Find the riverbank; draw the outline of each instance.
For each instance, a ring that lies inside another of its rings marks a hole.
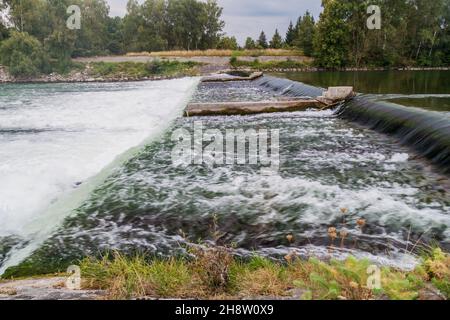
[[[262,61],[258,59],[254,59],[253,61],[243,60],[236,58],[231,58],[230,63],[231,67],[237,70],[249,70],[267,72],[323,72],[336,71],[347,72],[370,71],[446,71],[450,70],[450,67],[415,67],[411,66],[407,67],[392,67],[388,68],[384,67],[353,67],[337,68],[333,69],[316,67],[310,62],[301,61],[289,59],[285,60],[280,60]]]
[[[288,50],[243,51],[238,53],[230,50],[211,50],[204,52],[190,51],[192,52],[174,51],[151,53],[137,53],[120,56],[104,56],[80,58],[73,59],[74,64],[71,71],[66,74],[53,73],[34,77],[15,78],[10,75],[5,67],[0,66],[0,83],[53,83],[64,82],[68,83],[85,82],[116,82],[137,81],[170,79],[188,76],[207,75],[229,69],[268,72],[317,72],[340,71],[350,72],[363,71],[387,71],[391,70],[404,71],[435,71],[450,70],[450,67],[394,67],[390,68],[374,67],[353,67],[330,69],[315,67],[313,59]]]
[[[83,62],[75,61],[71,70],[65,74],[54,73],[48,74],[44,74],[34,77],[14,77],[10,75],[5,67],[0,66],[0,83],[70,83],[93,82],[123,82],[134,81],[157,80],[164,80],[178,78],[188,76],[195,76],[201,74],[200,68],[203,64],[192,61],[183,61],[153,60],[145,62],[108,62],[104,61],[88,62]]]
[[[77,290],[68,290],[65,285],[67,278],[60,274],[52,276],[13,280],[4,280],[0,282],[0,299],[244,299],[324,300],[447,300],[450,296],[450,256],[436,248],[423,255],[421,262],[414,270],[404,271],[382,266],[378,269],[367,260],[360,260],[350,257],[343,261],[334,260],[320,261],[315,258],[303,260],[291,253],[286,256],[284,262],[276,261],[257,256],[245,261],[231,255],[232,249],[225,247],[212,246],[192,249],[190,258],[171,258],[163,260],[142,255],[128,257],[116,252],[98,259],[94,258],[86,258],[80,262],[81,278],[81,288]],[[330,251],[337,250],[331,246]]]

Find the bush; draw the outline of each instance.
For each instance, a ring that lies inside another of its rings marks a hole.
[[[51,70],[48,57],[45,52],[41,43],[35,38],[26,33],[22,33],[13,31],[10,38],[2,42],[0,49],[0,63],[8,67],[11,75],[16,76],[35,76],[41,73],[49,73]]]

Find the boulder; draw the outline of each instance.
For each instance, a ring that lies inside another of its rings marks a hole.
[[[335,104],[339,102],[347,100],[355,96],[355,94],[353,90],[353,87],[349,86],[340,86],[338,87],[329,87],[327,91],[324,92],[322,96],[317,97],[317,100],[326,105],[330,105]]]

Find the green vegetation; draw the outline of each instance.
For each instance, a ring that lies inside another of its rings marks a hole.
[[[302,50],[304,54],[315,58],[317,66],[328,68],[359,67],[444,66],[450,65],[450,0],[438,0],[434,1],[416,0],[410,1],[402,0],[398,1],[382,0],[322,0],[323,11],[317,23],[308,11],[300,17],[295,25],[291,22],[288,28],[283,45],[286,48],[296,48]],[[368,18],[367,9],[369,5],[378,5],[381,9],[381,30],[370,30],[365,26]],[[245,48],[250,49],[254,47],[255,41],[248,37]],[[266,48],[264,42],[258,41],[256,47]]]
[[[424,1],[420,0],[410,1],[387,1],[383,0],[371,1],[352,0],[348,1],[337,1],[323,0],[324,10],[317,25],[316,35],[314,40],[316,61],[318,65],[325,67],[366,66],[399,66],[408,65],[431,66],[448,65],[450,61],[450,0]],[[369,5],[379,5],[382,11],[381,30],[370,30],[365,27],[367,18],[366,10]]]
[[[109,7],[106,0],[35,0],[31,1],[11,0],[0,0],[0,10],[3,15],[9,7],[8,18],[13,27],[7,28],[0,18],[0,37],[1,63],[9,67],[12,74],[18,76],[33,76],[54,71],[64,74],[73,68],[71,59],[74,57],[113,54],[118,54],[134,51],[151,51],[181,49],[201,49],[216,48],[220,43],[224,48],[237,49],[237,42],[231,38],[220,39],[224,24],[221,18],[222,10],[214,0],[203,1],[195,0],[146,0],[141,4],[134,0],[128,1],[127,14],[123,19],[119,17],[109,17]],[[81,27],[78,31],[67,28],[66,23],[70,15],[66,9],[71,5],[78,5],[81,10]]]
[[[13,31],[10,38],[9,38],[3,42],[0,48],[0,63],[9,67],[10,73],[14,76],[22,75],[25,76],[35,76],[42,72],[46,72],[50,69],[48,57],[41,44],[38,40],[32,37],[27,33],[21,33]]]
[[[223,35],[222,9],[215,0],[147,0],[143,1],[129,0],[127,4],[127,12],[124,18],[109,16],[109,8],[106,0],[0,0],[0,9],[3,14],[7,13],[11,28],[0,20],[0,47],[4,46],[1,63],[9,66],[14,75],[28,76],[54,71],[65,73],[73,68],[71,58],[83,56],[166,51],[186,52],[211,49],[232,50],[241,50],[235,37]],[[290,22],[284,41],[277,29],[270,41],[263,30],[257,40],[248,37],[244,45],[247,50],[284,49],[314,57],[317,66],[328,68],[361,67],[446,66],[450,63],[450,0],[427,1],[423,0],[406,1],[370,0],[322,0],[323,10],[317,22],[308,11],[300,16],[295,25]],[[379,5],[382,11],[381,30],[369,30],[366,26],[368,5]],[[65,24],[69,16],[66,9],[71,5],[77,5],[81,8],[82,25],[80,30],[69,30]],[[29,57],[27,52],[22,52],[19,43],[26,43],[24,50],[32,50],[34,57]],[[17,33],[23,34],[20,38]]]
[[[235,37],[229,37],[223,36],[219,41],[217,45],[217,49],[226,50],[238,50],[239,46]]]
[[[276,29],[275,33],[271,41],[270,42],[270,47],[274,49],[278,49],[282,48],[283,44],[283,40],[281,36],[278,31],[278,29]]]
[[[269,47],[267,42],[267,38],[264,32],[265,31],[262,31],[258,39],[257,43],[258,49],[267,49]]]
[[[157,60],[147,63],[139,63],[129,62],[115,63],[101,62],[91,63],[90,66],[89,73],[94,77],[112,78],[114,79],[126,77],[129,78],[134,78],[138,79],[146,77],[151,77],[156,75],[167,76],[190,75],[194,74],[193,68],[199,64],[192,62],[166,61],[165,60]]]
[[[287,262],[283,263],[256,256],[246,261],[232,257],[228,248],[222,247],[209,247],[204,249],[195,249],[193,259],[173,258],[164,260],[158,259],[148,259],[143,255],[128,258],[116,252],[99,259],[87,258],[82,261],[81,265],[84,288],[107,290],[109,298],[118,299],[149,296],[164,298],[218,298],[271,297],[292,296],[294,291],[303,299],[346,299],[350,300],[383,299],[387,298],[396,300],[427,299],[426,293],[432,285],[436,292],[436,288],[449,299],[450,271],[450,257],[439,249],[432,250],[419,266],[411,272],[401,271],[386,267],[381,267],[381,289],[370,289],[368,285],[368,269],[371,264],[368,260],[360,260],[350,257],[344,261],[333,260],[325,262],[312,258],[306,261],[296,258],[293,253],[286,257]],[[440,296],[435,292],[435,298]]]
[[[250,61],[246,61],[240,60],[236,57],[238,56],[234,56],[230,59],[230,63],[234,68],[243,67],[259,70],[263,70],[286,69],[303,69],[311,65],[305,61],[305,62],[296,61],[288,59],[289,60],[283,60],[279,61],[273,60],[272,61],[262,62],[257,59]]]

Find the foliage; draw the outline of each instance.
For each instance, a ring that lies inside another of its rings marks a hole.
[[[196,0],[147,0],[141,5],[135,0],[129,0],[127,6],[127,13],[123,20],[124,47],[131,51],[156,51],[178,49],[182,49],[191,50],[215,48],[219,42],[224,23],[221,19],[222,9],[215,0],[209,0],[205,2]]]
[[[408,65],[435,66],[448,64],[449,44],[449,0],[425,1],[421,0],[407,1],[389,1],[385,0],[365,1],[356,0],[342,1],[323,0],[321,4],[324,8],[317,26],[317,33],[315,39],[315,53],[318,65],[325,67],[362,66],[382,66],[386,67]],[[382,26],[380,30],[370,30],[365,26],[367,17],[366,11],[368,5],[379,5],[382,11]]]
[[[296,27],[296,33],[294,38],[292,42],[295,47],[302,49],[306,56],[313,56],[313,42],[315,31],[315,23],[314,18],[307,10],[305,14],[300,20]]]
[[[292,21],[290,21],[290,23],[288,27],[288,29],[286,33],[285,41],[288,46],[291,46],[295,43],[293,43],[296,37],[296,30],[293,25]]]
[[[450,66],[450,0],[438,0],[434,1],[420,0],[322,0],[323,11],[317,23],[308,11],[297,19],[295,26],[291,22],[286,33],[285,45],[289,47],[294,47],[303,51],[306,56],[315,57],[317,66],[328,68],[361,67],[384,67],[423,66]],[[370,30],[365,26],[369,17],[367,10],[369,5],[378,5],[381,9],[381,29]],[[264,41],[259,41],[257,46],[264,47]]]
[[[217,45],[217,49],[224,50],[236,50],[238,49],[238,45],[237,41],[235,37],[229,37],[223,36],[219,41]]]
[[[446,254],[439,248],[433,248],[428,254],[424,256],[422,264],[423,267],[428,279],[430,279],[436,288],[438,288],[449,300],[450,296],[450,256]]]
[[[247,37],[245,43],[245,49],[250,50],[251,50],[256,48],[256,43],[251,37]]]
[[[26,33],[22,33],[13,31],[10,38],[1,43],[0,52],[0,63],[8,67],[10,73],[14,76],[35,76],[43,72],[50,72],[49,60],[40,42],[35,38]]]
[[[250,61],[245,61],[241,60],[237,59],[230,59],[230,63],[234,68],[241,67],[246,67],[251,68],[257,70],[263,70],[286,69],[299,69],[303,68],[308,67],[308,63],[304,62],[291,60],[271,61],[262,62],[257,59]]]
[[[138,78],[149,77],[157,75],[170,76],[181,75],[186,74],[184,75],[192,74],[193,70],[192,70],[197,64],[193,62],[165,61],[156,60],[146,63],[125,62],[119,63],[97,62],[90,64],[90,74],[94,77],[114,78],[123,77],[140,79]]]
[[[443,292],[449,285],[449,280],[441,275],[442,267],[435,268],[438,263],[444,262],[447,272],[450,265],[448,255],[435,252],[414,271],[407,272],[385,267],[381,269],[381,289],[369,289],[367,282],[369,276],[367,271],[371,263],[367,260],[359,260],[351,256],[343,261],[332,260],[328,262],[320,261],[314,258],[308,260],[294,259],[287,264],[275,261],[259,256],[244,260],[230,256],[229,249],[222,247],[209,247],[205,249],[193,249],[193,259],[174,258],[164,259],[141,256],[127,257],[117,253],[105,256],[99,259],[87,258],[82,261],[81,265],[84,287],[92,289],[99,288],[108,290],[109,297],[118,299],[148,296],[169,298],[195,298],[278,297],[292,295],[291,289],[295,287],[300,291],[302,299],[324,299],[328,300],[343,299],[348,300],[387,299],[420,299],[420,291],[433,284]],[[438,272],[441,283],[436,285],[437,276],[434,272]],[[433,272],[433,278],[427,278],[428,272]]]
[[[266,49],[268,48],[267,38],[264,32],[265,31],[262,31],[258,39],[257,44],[259,48]]]
[[[283,40],[281,36],[278,31],[278,29],[276,29],[276,30],[271,41],[270,42],[270,48],[277,49],[278,49],[282,48],[283,44]]]

